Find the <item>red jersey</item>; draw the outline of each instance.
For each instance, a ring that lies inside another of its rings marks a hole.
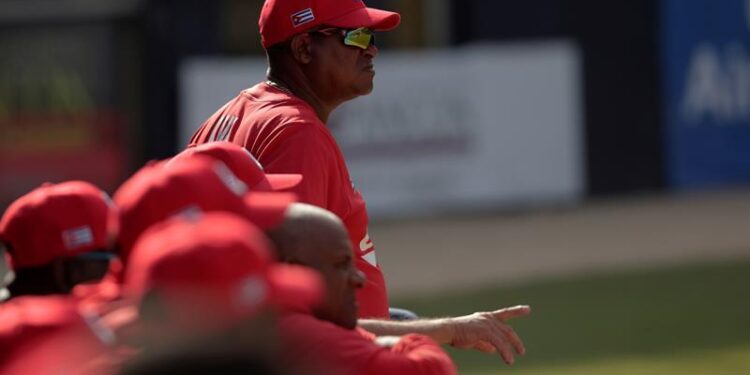
[[[353,246],[357,268],[367,276],[366,286],[358,291],[359,315],[363,317],[388,318],[388,302],[385,281],[375,256],[375,247],[368,234],[368,217],[364,199],[354,187],[341,151],[333,136],[308,103],[266,83],[261,83],[244,91],[209,118],[193,136],[189,145],[202,144],[215,141],[229,141],[245,147],[263,166],[266,173],[294,173],[303,175],[303,180],[294,191],[301,201],[327,209],[342,219],[348,231]]]
[[[395,375],[418,375],[422,374],[441,375],[457,374],[456,368],[449,356],[432,340],[425,336],[414,334],[406,335],[392,348],[381,347],[374,342],[375,338],[373,334],[361,329],[349,330],[318,319],[308,314],[291,312],[282,314],[279,321],[279,327],[282,344],[289,361],[309,366],[321,373],[340,375],[380,375],[384,374]]]
[[[14,298],[0,306],[0,374],[44,374],[48,373],[75,374],[85,373],[84,369],[91,358],[99,355],[109,349],[104,343],[111,337],[108,331],[88,318],[81,315],[77,308],[77,301],[67,296],[30,296]]]

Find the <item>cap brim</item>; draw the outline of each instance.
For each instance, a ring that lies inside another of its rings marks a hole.
[[[372,8],[359,8],[355,10],[337,18],[321,22],[326,25],[343,28],[353,28],[366,27],[376,31],[387,31],[395,29],[400,23],[401,18],[400,14],[393,12]]]
[[[324,292],[323,282],[319,274],[312,269],[301,266],[286,264],[275,264],[270,269],[268,275],[269,283],[272,289],[271,302],[275,305],[282,308],[297,311],[309,311],[318,305],[322,300]]]
[[[264,230],[275,228],[283,222],[285,213],[289,205],[298,201],[297,195],[292,193],[272,192],[260,192],[254,191],[245,195],[243,199],[247,209],[247,219],[260,228]]]
[[[273,191],[286,191],[294,188],[299,185],[303,178],[301,174],[266,174],[266,177],[270,186]]]

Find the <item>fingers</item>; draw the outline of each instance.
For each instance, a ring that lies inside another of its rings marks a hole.
[[[498,331],[500,331],[503,336],[510,344],[520,356],[525,354],[525,347],[521,339],[514,330],[513,328],[508,325],[494,319],[491,324],[493,324]]]
[[[509,344],[503,340],[498,337],[493,335],[489,338],[492,344],[503,359],[506,364],[511,365],[514,363],[514,357]]]
[[[512,327],[505,323],[504,320],[530,315],[530,306],[521,305],[489,312],[481,312],[454,319],[460,323],[457,330],[458,335],[454,337],[452,344],[457,347],[470,348],[487,353],[497,352],[507,364],[512,365],[515,359],[514,354],[525,355],[525,347],[521,339]]]
[[[475,343],[473,347],[473,349],[486,353],[492,353],[496,352],[496,350],[494,346],[490,343],[485,341],[480,341],[476,343]]]
[[[529,315],[531,312],[530,306],[526,305],[521,305],[502,309],[489,313],[494,317],[503,321],[509,320],[509,319],[521,317]]]
[[[498,329],[502,331],[504,335],[513,347],[517,353],[521,355],[525,354],[525,348],[521,339],[512,328],[503,322],[510,319],[529,315],[531,311],[530,307],[527,305],[521,305],[494,311],[490,315],[496,319],[493,321]]]

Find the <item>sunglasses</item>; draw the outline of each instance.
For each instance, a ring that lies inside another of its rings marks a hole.
[[[363,27],[351,30],[336,28],[329,28],[311,31],[314,33],[319,33],[327,36],[339,34],[343,37],[343,41],[345,45],[359,48],[364,50],[368,49],[371,45],[375,46],[375,36],[372,30],[368,28]]]

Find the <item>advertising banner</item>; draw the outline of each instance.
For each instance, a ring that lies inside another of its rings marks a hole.
[[[375,89],[372,94],[354,100],[335,110],[328,123],[345,154],[354,184],[366,197],[371,215],[383,217],[447,211],[485,210],[490,208],[576,201],[583,194],[584,188],[579,56],[575,45],[563,41],[516,45],[482,45],[440,51],[383,53],[376,60]],[[244,88],[264,79],[266,60],[214,60],[191,60],[182,71],[182,127],[181,142],[185,143],[196,128],[220,106]]]
[[[728,186],[750,183],[750,0],[662,0],[663,23],[662,50],[667,163],[668,177],[673,187],[685,189],[716,186]]]

